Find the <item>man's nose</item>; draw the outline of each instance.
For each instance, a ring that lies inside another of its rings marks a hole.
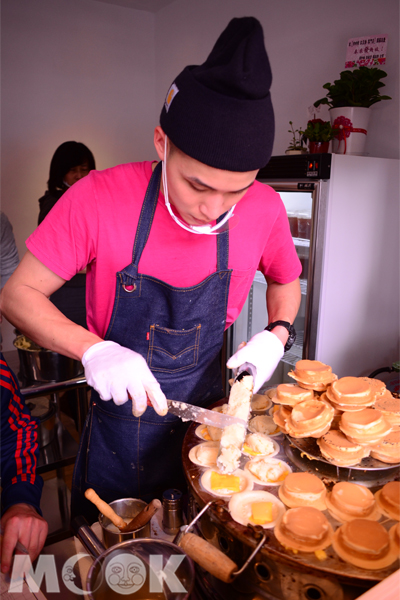
[[[87,173],[88,172],[84,171],[78,170],[75,176],[76,181],[77,180],[79,180],[84,177]]]
[[[231,207],[225,207],[224,201],[222,197],[218,198],[214,198],[210,203],[200,206],[200,211],[202,215],[209,221],[213,221],[215,220],[227,211]]]

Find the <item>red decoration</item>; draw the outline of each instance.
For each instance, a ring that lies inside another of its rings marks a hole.
[[[344,154],[346,154],[346,138],[348,138],[352,132],[358,132],[367,135],[367,130],[360,128],[354,128],[352,122],[347,118],[343,116],[338,116],[335,120],[332,127],[336,131],[335,136],[339,141],[339,147],[342,140],[344,141]]]

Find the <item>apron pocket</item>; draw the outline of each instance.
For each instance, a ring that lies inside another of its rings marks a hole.
[[[199,352],[199,344],[201,325],[196,326],[188,330],[175,330],[162,327],[158,325],[150,325],[149,347],[147,358],[147,362],[151,370],[167,373],[174,373],[181,372],[196,366],[198,362]]]

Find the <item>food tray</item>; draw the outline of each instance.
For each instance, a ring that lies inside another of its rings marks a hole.
[[[287,435],[289,442],[303,453],[309,456],[313,459],[332,465],[333,463],[324,458],[320,451],[316,438],[309,437],[307,438],[294,438]],[[361,460],[359,464],[349,467],[345,467],[347,469],[364,471],[367,470],[378,470],[397,469],[400,467],[400,463],[385,463],[369,456]],[[340,470],[344,467],[339,466]]]
[[[269,530],[267,540],[261,550],[261,555],[265,554],[266,560],[293,566],[295,570],[310,569],[315,572],[334,575],[347,584],[356,585],[377,582],[385,578],[399,568],[399,561],[384,569],[374,571],[364,570],[342,561],[333,550],[332,546],[326,549],[327,559],[320,562],[313,553],[301,553],[295,554],[281,545],[275,537],[273,530]],[[237,544],[244,544],[253,548],[256,543],[254,533],[254,528],[242,525],[234,521],[228,511],[228,502],[205,491],[200,484],[201,477],[205,469],[191,462],[188,456],[190,449],[200,442],[195,433],[196,424],[192,424],[187,431],[183,444],[182,451],[183,466],[188,483],[190,493],[194,500],[194,505],[200,509],[211,500],[219,502],[221,510],[214,512],[212,518],[206,516],[206,522],[211,529],[217,528],[219,535],[231,537],[235,540],[232,546],[237,548]],[[344,479],[355,482],[354,478],[348,475],[349,468],[340,468],[341,478],[336,477],[336,467],[318,458],[311,460],[300,456],[305,454],[293,445],[287,436],[281,435],[276,439],[280,446],[280,452],[273,458],[283,460],[291,466],[294,472],[299,471],[306,471],[313,472],[322,478],[329,490],[336,481]],[[370,487],[373,492],[385,483],[398,477],[398,466],[386,465],[381,469],[363,470],[374,478],[371,482],[356,481]],[[278,497],[278,487],[255,485],[255,489],[263,489]],[[335,529],[340,525],[329,513],[325,511],[328,520]],[[395,521],[382,520],[382,524],[388,529],[393,525]],[[324,467],[331,470],[331,475],[324,474]],[[241,469],[248,458],[242,457]],[[205,535],[206,539],[211,538],[211,533]],[[352,471],[353,474],[359,475],[360,471]],[[199,528],[203,529],[203,517]],[[392,474],[395,469],[396,477]]]

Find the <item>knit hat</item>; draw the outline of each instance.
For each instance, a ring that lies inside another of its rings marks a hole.
[[[172,142],[185,154],[209,166],[224,170],[245,172],[258,169],[266,165],[271,156],[274,137],[274,118],[270,92],[272,75],[265,47],[262,27],[259,21],[253,17],[233,18],[219,37],[206,61],[201,65],[187,66],[177,77],[168,91],[160,119],[160,125]]]

